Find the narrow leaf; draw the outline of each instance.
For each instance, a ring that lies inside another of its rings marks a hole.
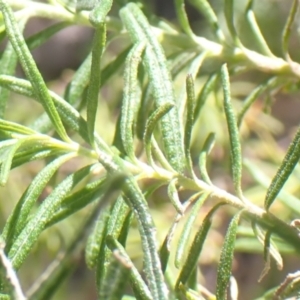
[[[230,140],[231,168],[234,185],[235,191],[242,200],[241,177],[242,179],[242,163],[241,146],[239,137],[239,133],[236,120],[235,113],[234,113],[231,101],[230,88],[229,76],[226,64],[224,64],[221,69],[221,75],[223,91],[224,99],[224,107],[226,116],[227,124]]]
[[[275,88],[275,86],[282,82],[282,79],[280,79],[276,76],[269,79],[265,82],[258,86],[247,96],[243,102],[243,105],[241,109],[238,114],[237,119],[238,127],[240,127],[242,122],[245,115],[248,111],[251,106],[258,98],[262,93],[271,88]]]
[[[196,103],[194,114],[194,121],[196,121],[199,117],[201,111],[208,98],[209,94],[212,92],[215,87],[216,81],[217,83],[218,76],[217,74],[213,74],[208,78],[200,92],[197,98]]]
[[[98,261],[100,257],[100,252],[104,250],[105,244],[105,238],[107,234],[107,224],[109,217],[110,213],[110,209],[106,208],[100,215],[96,222],[92,232],[91,233],[88,238],[85,250],[85,260],[88,267],[88,268],[92,269],[96,268],[96,266],[100,264],[103,265],[102,263]]]
[[[122,110],[120,123],[121,129],[121,137],[123,145],[127,155],[132,159],[135,157],[134,150],[133,130],[134,120],[139,104],[137,90],[138,84],[139,86],[137,75],[138,77],[138,68],[141,56],[146,44],[142,42],[135,45],[129,53],[127,57],[125,65],[124,86],[123,93]]]
[[[153,221],[146,201],[136,182],[134,178],[128,178],[128,179],[124,188],[124,194],[130,206],[135,214],[137,220],[139,225],[139,229],[142,241],[142,246],[144,254],[144,261],[145,273],[146,277],[149,287],[153,299],[168,300],[168,290],[162,273],[159,255],[157,249],[155,231]]]
[[[293,171],[299,160],[300,156],[300,128],[299,128],[293,140],[290,145],[282,162],[280,166],[267,191],[264,205],[266,209],[269,209],[272,204],[276,198]]]
[[[85,141],[89,142],[87,127],[86,121],[81,117],[80,113],[62,98],[56,94],[52,92],[50,92],[53,101],[57,107],[57,109],[62,119],[69,127],[80,135]],[[39,99],[35,97],[31,84],[28,81],[9,76],[4,75],[0,75],[0,84],[15,92],[29,97],[39,101]],[[106,150],[110,153],[110,149],[104,141],[95,133],[95,141],[100,148]],[[31,130],[29,134],[36,131]]]
[[[179,238],[175,256],[175,266],[179,269],[182,264],[183,259],[184,255],[184,252],[188,243],[196,220],[199,213],[199,211],[202,206],[204,202],[208,197],[210,193],[204,193],[204,194],[199,197],[199,198],[193,206],[188,218],[184,226]]]
[[[9,173],[11,169],[13,159],[16,153],[20,147],[28,141],[25,137],[24,139],[20,139],[12,146],[11,146],[9,151],[5,157],[5,159],[0,166],[0,185],[3,186],[6,184],[8,179]],[[28,140],[31,141],[31,139]]]
[[[268,176],[265,175],[261,168],[251,161],[250,161],[246,159],[242,162],[251,175],[254,180],[260,185],[266,189],[269,187],[271,180]],[[299,202],[299,198],[289,193],[282,189],[278,194],[278,200],[279,200],[287,207],[292,211],[298,215],[300,214],[300,207],[298,206]]]
[[[103,264],[105,269],[105,276],[102,281],[100,287],[98,284],[98,289],[99,299],[109,299],[110,296],[112,299],[119,298],[114,294],[119,294],[124,287],[124,279],[121,279],[124,275],[122,271],[123,266],[120,266],[120,262],[116,261],[115,252],[111,253],[111,251],[105,246],[104,252],[105,250],[104,256],[105,258]],[[106,235],[119,240],[125,246],[126,241],[129,230],[131,219],[131,214],[129,213],[129,209],[122,197],[119,197],[113,208],[111,212],[110,217],[107,223]],[[112,277],[115,282],[114,291],[110,293],[107,287],[112,285]],[[107,246],[107,236],[105,239],[106,246]],[[102,265],[98,265],[98,269],[99,267]]]
[[[170,228],[160,248],[159,255],[160,255],[161,267],[163,273],[165,273],[166,272],[169,259],[171,251],[171,244],[173,239],[179,222],[183,216],[183,214],[182,213],[178,213],[174,219]]]
[[[61,202],[79,182],[91,172],[93,165],[90,165],[85,167],[70,175],[58,185],[48,197],[44,200],[39,209],[31,220],[27,224],[22,231],[13,244],[9,252],[9,257],[13,265],[14,269],[18,270],[22,264],[32,248],[32,247],[37,240],[39,236],[44,229],[48,221],[51,217],[53,213],[57,210]]]
[[[180,200],[178,193],[178,191],[176,187],[177,179],[172,179],[174,180],[171,180],[168,186],[168,196],[171,201],[171,202],[178,213],[183,214],[183,207]]]
[[[63,220],[91,203],[103,195],[104,191],[102,187],[106,184],[103,178],[100,179],[86,185],[85,187],[65,198],[61,204],[58,210],[52,215],[50,221],[49,219],[45,227],[49,227]]]
[[[201,226],[197,232],[189,250],[186,260],[181,270],[176,283],[177,290],[182,282],[183,285],[187,283],[189,277],[197,265],[198,259],[202,250],[206,237],[212,223],[211,219],[213,215],[218,209],[221,206],[225,204],[226,203],[220,203],[216,205],[215,205],[206,216],[203,221]]]
[[[298,0],[294,0],[292,6],[286,23],[282,34],[282,51],[284,56],[286,60],[291,61],[291,59],[289,55],[289,51],[288,50],[291,32],[293,24],[294,23],[298,8],[299,4],[299,2]]]
[[[15,71],[15,69],[17,65],[17,57],[15,52],[11,44],[8,44],[2,56],[0,61],[1,73],[4,72],[9,75],[12,75]],[[8,90],[1,88],[0,89],[1,98],[0,103],[0,118],[4,118],[6,109],[7,102],[10,94]]]
[[[36,134],[36,131],[33,130],[29,128],[14,122],[8,121],[1,119],[0,120],[0,131],[6,131],[11,133],[15,133],[23,135],[29,135]]]
[[[107,245],[113,252],[116,248],[122,256],[125,261],[130,267],[130,272],[129,274],[132,287],[134,294],[137,299],[145,300],[149,300],[153,299],[146,284],[145,283],[140,274],[130,259],[124,248],[116,239],[111,236],[107,236]]]
[[[265,236],[264,243],[264,257],[265,265],[263,270],[260,276],[259,277],[258,282],[262,282],[261,281],[268,273],[271,267],[270,265],[271,261],[270,256],[270,245],[271,233],[272,232],[268,231]]]
[[[223,32],[219,25],[218,19],[216,15],[211,6],[207,0],[189,0],[190,3],[201,12],[201,13],[206,19],[210,25],[215,35],[222,44],[225,42],[225,37]]]
[[[82,97],[84,91],[88,85],[91,71],[92,56],[93,55],[89,54],[80,66],[73,76],[72,80],[67,87],[64,97],[68,103],[69,103],[74,106],[77,106],[81,97]]]
[[[91,145],[95,146],[94,141],[94,135],[96,118],[98,103],[98,96],[101,83],[101,60],[105,45],[106,41],[106,26],[104,22],[102,25],[95,29],[92,50],[92,57],[90,77],[90,81],[87,93],[87,123],[88,135]]]
[[[193,77],[189,74],[187,77],[186,81],[187,103],[187,113],[185,126],[184,143],[184,147],[186,160],[186,164],[190,174],[192,175],[194,174],[193,167],[192,159],[190,149],[191,145],[192,131],[194,123],[194,117],[195,99],[194,82]]]
[[[257,23],[254,12],[253,11],[253,5],[254,1],[253,0],[249,0],[246,10],[245,15],[246,13],[246,19],[250,28],[251,29],[254,36],[262,54],[267,56],[274,57],[263,36]]]
[[[229,31],[232,37],[235,44],[239,44],[240,43],[238,37],[235,26],[234,21],[234,0],[225,0],[224,3],[224,11],[226,23]]]
[[[232,263],[233,259],[234,247],[236,236],[238,225],[242,211],[240,211],[234,216],[229,225],[222,248],[221,253],[217,274],[217,278],[216,297],[217,300],[226,300],[226,293],[227,287],[229,283],[231,275]]]
[[[67,135],[58,113],[50,96],[46,85],[32,57],[23,37],[20,32],[12,11],[10,7],[6,3],[4,0],[0,0],[0,9],[3,15],[7,33],[7,35],[18,57],[24,71],[27,77],[30,81],[32,85],[34,92],[39,100],[40,100],[45,110],[48,114],[57,132],[62,139],[66,141],[70,141]]]
[[[215,141],[215,133],[210,133],[207,137],[201,150],[199,157],[199,167],[200,173],[202,180],[209,184],[212,184],[209,176],[207,172],[207,166],[206,168],[207,158],[214,145]]]
[[[156,109],[151,115],[147,121],[147,122],[144,134],[144,142],[147,159],[152,166],[154,165],[151,153],[151,139],[155,128],[159,120],[171,110],[174,106],[173,104],[169,103],[165,103],[165,104]]]
[[[112,6],[113,0],[105,0],[97,1],[97,5],[94,0],[93,0],[96,5],[94,7],[89,16],[89,19],[92,25],[97,28],[102,26],[103,23],[104,25],[105,19]]]
[[[174,95],[169,72],[167,68],[166,61],[163,51],[154,34],[147,20],[142,12],[135,3],[130,3],[120,10],[120,15],[123,22],[130,34],[132,39],[135,43],[141,41],[145,41],[146,45],[144,63],[146,72],[148,73],[153,90],[153,94],[155,101],[157,109],[167,103],[175,104]],[[162,138],[167,159],[175,170],[182,173],[184,169],[184,158],[182,132],[179,119],[178,110],[176,106],[173,107],[175,108],[165,115],[160,121],[162,134]]]
[[[124,294],[124,290],[126,285],[129,278],[129,274],[131,266],[124,258],[119,252],[118,250],[113,250],[112,254],[108,263],[107,273],[105,279],[102,284],[103,288],[99,291],[98,295],[98,299],[102,299],[113,300],[122,299],[122,295]]]
[[[189,22],[185,9],[185,5],[184,0],[175,0],[175,6],[177,17],[179,21],[182,28],[187,35],[192,38],[195,36],[190,26]]]
[[[73,264],[80,259],[82,251],[85,245],[85,238],[95,220],[99,213],[99,205],[97,205],[92,213],[86,220],[84,220],[82,225],[77,229],[75,237],[71,241],[67,248],[64,252],[59,252],[56,257],[48,267],[45,272],[49,276],[41,276],[26,293],[28,298],[34,300],[45,300],[52,299],[54,293],[58,290],[60,286],[69,274],[73,271],[77,264]]]

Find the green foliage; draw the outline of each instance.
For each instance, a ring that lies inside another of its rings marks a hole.
[[[178,22],[171,24],[155,16],[151,9],[150,1],[102,1],[49,0],[44,3],[36,1],[0,0],[0,39],[6,38],[0,60],[0,181],[1,188],[0,299],[57,299],[62,281],[69,279],[81,264],[80,260],[85,254],[85,266],[93,271],[97,299],[143,299],[147,300],[190,299],[237,299],[239,280],[232,269],[236,252],[259,252],[266,262],[259,280],[266,278],[274,260],[281,271],[283,264],[282,254],[300,255],[298,183],[299,179],[300,129],[284,153],[278,145],[278,132],[283,125],[271,115],[272,97],[281,93],[293,94],[299,87],[300,68],[295,54],[290,53],[299,1],[292,1],[290,12],[285,18],[279,38],[281,55],[275,55],[264,27],[255,9],[254,1],[224,0],[219,11],[211,0],[173,0]],[[61,96],[51,90],[38,68],[31,51],[45,43],[55,34],[72,25],[90,26],[94,33],[90,51],[66,84]],[[284,299],[300,294],[299,275],[298,271],[285,277],[284,282],[272,281],[271,286],[263,286],[253,297]],[[22,35],[26,24],[33,17],[48,18],[56,23],[26,38]],[[20,118],[13,113],[25,97],[41,106],[34,119]],[[196,9],[207,24],[206,30],[198,32],[197,23],[192,23],[186,8],[188,4]],[[201,266],[206,261],[216,272],[215,283],[207,282]],[[20,181],[14,177],[15,168],[30,178],[22,190]],[[39,169],[31,179],[30,166],[34,160]],[[25,79],[16,76],[18,62],[22,68]],[[41,265],[45,272],[38,269],[31,273],[32,264]],[[35,252],[46,257],[45,263],[38,261]],[[248,32],[253,38],[253,48],[249,49]],[[216,287],[211,292],[204,286],[212,286]],[[64,295],[61,299],[75,299],[71,296]],[[19,195],[12,193],[16,186]],[[110,59],[114,51],[118,56]]]

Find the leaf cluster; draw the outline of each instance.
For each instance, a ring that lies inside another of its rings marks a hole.
[[[245,46],[236,23],[235,2],[231,0],[224,0],[225,29],[208,0],[189,0],[190,4],[204,17],[213,35],[211,40],[195,33],[190,23],[184,0],[174,0],[178,24],[170,24],[155,17],[142,1],[101,0],[85,1],[65,0],[42,3],[34,1],[0,0],[0,40],[8,40],[0,60],[0,185],[8,184],[13,169],[34,161],[42,161],[42,167],[23,193],[5,221],[1,231],[0,252],[1,263],[0,286],[0,299],[50,299],[57,291],[60,283],[74,271],[80,257],[85,256],[86,266],[94,271],[98,299],[143,299],[147,300],[188,299],[238,299],[238,284],[231,273],[235,250],[247,248],[247,241],[258,242],[265,261],[262,277],[268,274],[271,260],[275,260],[278,267],[282,268],[281,254],[286,248],[299,256],[300,248],[297,215],[298,200],[284,185],[298,172],[300,153],[300,131],[298,130],[282,160],[273,157],[278,170],[271,180],[260,168],[261,160],[249,158],[243,151],[251,142],[244,132],[248,130],[267,137],[275,143],[271,128],[251,128],[251,116],[259,98],[286,89],[298,82],[300,75],[300,65],[292,59],[289,50],[291,32],[297,13],[298,1],[294,0],[281,35],[282,56],[276,56],[269,47],[256,20],[253,0],[248,1],[244,15],[255,41],[256,51]],[[94,34],[90,52],[69,81],[62,97],[48,87],[33,58],[31,51],[65,28],[74,24],[92,26]],[[75,227],[47,269],[25,293],[18,273],[45,234],[53,235],[53,228],[59,228],[62,235],[67,233],[67,226]],[[215,232],[214,223],[224,211],[229,220],[219,252],[215,292],[204,287],[198,265],[210,236]],[[11,120],[8,115],[11,92],[27,97],[41,105],[43,112],[32,124],[27,125]],[[117,95],[118,83],[123,93],[111,115],[114,127],[111,142],[104,138],[98,131],[100,121],[98,113],[106,102],[102,92],[105,86]],[[262,295],[263,299],[284,299],[300,293],[298,272],[289,276],[280,284]],[[262,75],[263,79],[239,102],[233,94],[234,81],[251,72]],[[33,17],[49,18],[58,22],[27,38],[23,34],[26,23]],[[155,215],[165,204],[172,209],[174,219],[161,229]],[[133,234],[137,233],[142,257],[141,267],[130,250]],[[269,209],[279,203],[290,211],[288,217],[280,219]],[[230,178],[230,183],[226,187],[219,185],[213,164],[221,165],[223,178]],[[257,203],[249,191],[255,183],[263,193],[264,203]],[[107,60],[110,45],[117,41],[120,45],[116,59]],[[67,164],[76,166],[61,179],[61,170]],[[19,78],[16,73],[17,62],[21,65],[25,78]],[[224,163],[217,159],[216,149],[224,152]],[[160,189],[165,189],[164,199],[154,200]],[[217,66],[204,72],[212,61],[218,61]],[[121,75],[123,79],[121,85],[115,78]],[[114,115],[119,105],[118,116]],[[260,120],[252,121],[255,126]]]

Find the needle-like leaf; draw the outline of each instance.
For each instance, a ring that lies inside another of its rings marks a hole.
[[[299,128],[292,142],[291,143],[283,160],[267,191],[264,205],[266,209],[269,209],[272,204],[276,198],[293,171],[295,167],[299,161],[300,157],[300,130]]]
[[[133,128],[135,116],[139,105],[139,101],[138,97],[137,88],[139,84],[138,81],[138,67],[141,60],[140,58],[145,47],[145,43],[142,42],[135,45],[129,53],[127,57],[125,65],[124,86],[123,93],[122,110],[120,123],[121,131],[121,137],[123,145],[127,155],[132,159],[135,157],[134,150]]]
[[[240,211],[234,216],[229,225],[222,248],[221,253],[217,274],[217,278],[216,297],[217,300],[225,300],[226,296],[227,288],[230,280],[232,265],[234,249],[234,245],[235,243],[237,230],[240,217],[243,211]]]
[[[6,28],[7,35],[16,53],[24,71],[27,77],[30,81],[32,85],[34,92],[44,107],[45,110],[48,114],[57,132],[62,139],[69,142],[70,140],[67,134],[57,111],[52,100],[45,83],[35,63],[25,42],[24,38],[20,32],[12,11],[8,5],[5,0],[0,0],[0,9],[3,15]]]
[[[121,18],[130,34],[133,41],[136,42],[146,42],[145,57],[143,61],[153,89],[153,94],[155,101],[156,108],[158,108],[168,103],[174,104],[174,109],[165,115],[160,121],[162,134],[162,138],[167,159],[175,170],[182,173],[184,169],[184,158],[182,132],[179,120],[178,110],[175,104],[174,95],[171,81],[164,54],[162,49],[151,29],[151,28],[146,18],[137,5],[133,3],[129,3],[125,7],[121,9],[120,14]]]
[[[224,108],[226,116],[227,124],[230,140],[231,168],[235,191],[242,200],[241,177],[242,179],[242,161],[241,146],[239,137],[239,133],[236,120],[235,113],[234,113],[231,101],[230,86],[228,70],[226,65],[223,65],[221,69],[221,75],[223,91],[224,99]]]
[[[88,89],[87,94],[87,123],[88,135],[91,145],[95,146],[94,136],[96,119],[98,104],[98,96],[100,88],[101,82],[101,60],[105,45],[106,41],[106,27],[105,23],[101,23],[101,25],[95,29],[92,50],[92,60],[91,65],[90,80]]]

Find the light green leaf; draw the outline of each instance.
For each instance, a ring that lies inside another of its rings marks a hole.
[[[110,212],[110,208],[108,206],[100,215],[97,220],[91,233],[88,238],[85,250],[85,260],[88,267],[88,268],[92,269],[96,268],[96,266],[101,264],[103,267],[104,263],[104,258],[102,264],[101,259],[102,256],[101,253],[103,253],[105,245],[105,240],[107,233],[107,223],[109,219]],[[103,269],[102,272],[104,271]]]
[[[243,105],[237,116],[237,121],[238,127],[240,127],[244,117],[247,112],[252,105],[258,98],[262,93],[271,88],[275,88],[278,84],[282,83],[282,79],[277,77],[272,77],[263,83],[258,86],[247,96],[243,102]]]
[[[17,57],[15,52],[11,44],[10,44],[8,45],[7,45],[5,50],[3,54],[2,55],[0,62],[0,68],[2,74],[3,70],[6,74],[11,75],[15,72],[15,69],[17,65]],[[0,87],[0,92],[1,96],[0,101],[0,118],[4,118],[6,109],[6,107],[9,95],[10,94],[8,90],[1,88]]]
[[[242,172],[242,161],[241,146],[239,137],[239,133],[236,120],[235,113],[234,113],[231,101],[230,87],[229,76],[226,64],[224,64],[221,69],[221,75],[223,91],[224,99],[224,107],[229,135],[230,141],[231,168],[234,185],[235,191],[238,197],[243,198],[241,186]]]
[[[101,70],[100,68],[101,64],[101,60],[105,45],[106,41],[106,25],[103,23],[102,25],[95,29],[94,39],[93,39],[91,68],[89,85],[87,93],[87,123],[88,135],[90,142],[93,147],[95,146],[94,135],[96,118],[98,105],[98,96],[100,88],[101,82]]]
[[[55,107],[46,85],[35,63],[25,42],[24,38],[20,32],[12,11],[11,9],[4,0],[0,0],[0,9],[3,15],[6,28],[7,35],[17,55],[21,65],[27,77],[30,81],[32,85],[35,94],[42,104],[45,110],[48,114],[57,132],[62,139],[68,142],[70,141],[65,130],[59,115]]]
[[[88,132],[87,127],[86,121],[82,118],[79,112],[63,99],[55,93],[49,92],[52,98],[62,119],[70,128],[76,132],[87,142],[89,142]],[[39,101],[39,99],[35,98],[31,84],[28,81],[9,76],[4,75],[0,75],[0,86],[4,86],[12,91],[29,97]],[[95,140],[97,145],[109,152],[110,152],[110,149],[104,141],[95,133]],[[22,130],[25,132],[19,132],[25,134],[31,134],[36,132],[32,130],[29,132]]]
[[[22,145],[33,141],[30,139],[22,138],[24,139],[20,139],[10,147],[5,156],[5,158],[2,162],[2,164],[0,160],[0,185],[3,186],[6,184],[8,179],[9,173],[11,169],[13,159],[15,155],[18,150]]]
[[[121,243],[118,242],[117,239],[112,237],[113,236],[108,236],[107,239],[107,244],[111,251],[113,251],[117,250],[121,255],[127,265],[130,266],[129,270],[129,274],[132,288],[135,296],[138,299],[145,300],[149,300],[153,299],[150,293],[148,288],[140,274],[130,259],[124,248]]]
[[[34,244],[37,240],[39,236],[44,229],[48,221],[58,208],[63,200],[70,192],[84,177],[88,176],[93,168],[92,164],[81,169],[70,175],[65,179],[58,185],[56,187],[49,196],[45,199],[36,213],[23,229],[20,234],[16,239],[13,244],[9,252],[9,257],[13,265],[14,269],[18,270],[22,264],[32,248]]]
[[[151,139],[155,128],[159,120],[165,115],[173,108],[174,108],[174,105],[170,103],[165,103],[165,104],[156,109],[151,115],[147,121],[147,122],[144,134],[144,145],[147,158],[149,162],[154,167],[154,163],[152,158],[151,149]]]
[[[193,77],[189,74],[187,77],[186,81],[187,103],[187,113],[185,126],[184,141],[184,146],[186,161],[187,168],[190,174],[194,175],[192,159],[190,149],[191,145],[192,131],[194,123],[194,117],[195,99],[194,82]]]
[[[255,15],[253,11],[253,5],[254,1],[253,0],[249,0],[246,10],[245,15],[246,13],[246,19],[251,30],[262,53],[263,54],[267,56],[274,57],[264,38],[258,25],[256,20]]]
[[[188,17],[185,10],[185,1],[183,0],[175,0],[175,7],[178,19],[182,28],[187,35],[192,38],[195,36],[190,26],[189,22]]]
[[[299,4],[299,1],[297,0],[293,0],[293,2],[289,15],[282,34],[282,51],[285,58],[287,60],[290,62],[291,60],[288,49],[289,45],[290,37],[293,24],[295,20]]]
[[[174,95],[169,72],[167,68],[166,61],[163,51],[154,34],[146,18],[137,5],[133,3],[130,3],[120,10],[120,15],[123,22],[129,32],[134,43],[141,42],[146,42],[145,57],[143,62],[151,84],[156,107],[158,108],[167,103],[175,104]],[[176,106],[173,107],[175,108],[165,115],[160,121],[162,134],[162,138],[167,159],[175,170],[182,173],[184,169],[184,158],[182,132],[179,119],[178,110]]]
[[[95,5],[89,16],[89,19],[92,25],[97,28],[98,27],[100,26],[100,28],[105,21],[105,19],[112,6],[113,2],[113,0],[106,0],[96,1],[98,2],[97,5],[95,0],[91,0],[95,3]]]
[[[15,133],[23,135],[31,135],[36,134],[36,131],[33,130],[27,127],[21,125],[17,123],[0,119],[0,132],[2,131],[11,133]]]
[[[134,213],[139,225],[139,229],[141,237],[144,256],[144,260],[145,274],[149,287],[153,299],[158,300],[168,300],[168,290],[163,277],[159,255],[157,249],[155,232],[155,228],[152,217],[149,211],[147,203],[134,178],[129,177],[127,180],[123,190],[125,198]]]
[[[208,98],[209,94],[212,92],[214,88],[218,78],[218,74],[213,74],[208,78],[200,92],[197,98],[196,103],[194,115],[194,121],[196,121],[199,117],[201,111]]]
[[[215,141],[215,133],[209,133],[209,134],[206,139],[200,153],[199,158],[199,167],[200,173],[202,180],[209,184],[212,184],[209,176],[207,172],[207,166],[206,168],[207,158],[214,145]]]
[[[184,210],[179,197],[177,188],[176,187],[177,179],[172,179],[174,180],[171,180],[168,186],[168,196],[171,202],[176,210],[179,214],[183,214]]]
[[[88,85],[91,71],[92,56],[93,55],[89,54],[73,76],[72,80],[65,91],[64,99],[65,98],[67,102],[76,107],[79,103],[84,91]]]
[[[135,157],[134,150],[133,127],[134,125],[134,120],[139,106],[139,102],[137,90],[138,84],[139,86],[137,75],[138,77],[138,67],[141,60],[141,56],[143,52],[145,47],[145,43],[143,42],[135,45],[129,53],[126,60],[125,67],[124,84],[123,93],[122,110],[120,123],[121,129],[121,137],[123,145],[127,155],[132,159]]]
[[[294,138],[289,147],[283,160],[281,164],[267,191],[264,205],[266,209],[269,209],[272,204],[276,198],[293,171],[295,167],[299,161],[300,157],[300,128],[299,128]]]
[[[191,211],[185,224],[179,238],[177,247],[175,255],[175,265],[178,269],[182,264],[183,259],[184,255],[184,252],[189,241],[193,228],[195,221],[204,202],[208,197],[210,193],[203,193],[199,198],[193,206]]]
[[[189,278],[196,266],[205,241],[212,222],[211,219],[213,215],[219,207],[225,204],[226,203],[220,203],[216,205],[215,205],[206,216],[203,221],[201,226],[197,232],[189,250],[187,257],[178,277],[176,284],[176,288],[178,289],[181,283],[182,285],[186,284]]]
[[[224,3],[224,11],[226,23],[229,31],[233,40],[236,45],[240,44],[240,43],[236,30],[234,22],[234,0],[225,0]]]
[[[91,183],[88,183],[85,187],[65,198],[61,204],[58,210],[53,214],[48,222],[47,221],[46,227],[49,227],[59,222],[83,208],[103,195],[104,192],[102,187],[105,183],[105,179],[101,178],[101,179],[95,181]]]
[[[241,215],[243,211],[240,211],[234,216],[229,225],[225,238],[223,246],[222,245],[221,255],[217,272],[217,276],[216,299],[219,300],[226,300],[226,295],[227,287],[229,283],[231,274],[232,264],[234,251],[234,247],[236,236],[239,221]]]
[[[225,41],[225,37],[223,32],[219,25],[218,19],[210,4],[207,0],[189,0],[189,1],[194,7],[200,11],[201,15],[203,15],[206,19],[211,27],[216,37],[218,38],[219,42],[223,44]]]

